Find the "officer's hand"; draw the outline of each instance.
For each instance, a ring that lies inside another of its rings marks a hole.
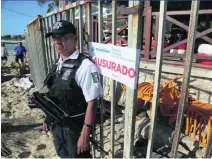
[[[83,128],[83,129],[80,136],[78,140],[77,147],[77,151],[78,155],[80,153],[86,152],[85,151],[89,150],[89,133],[90,135],[89,131],[91,130],[87,130]]]

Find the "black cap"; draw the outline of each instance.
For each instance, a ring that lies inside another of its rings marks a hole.
[[[48,33],[44,36],[47,38],[53,35],[65,35],[69,33],[71,33],[75,35],[76,35],[76,29],[74,25],[70,22],[65,20],[61,20],[55,23],[54,24],[51,30],[52,31]]]

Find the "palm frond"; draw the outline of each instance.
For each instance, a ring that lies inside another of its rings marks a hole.
[[[54,5],[57,7],[59,7],[59,0],[54,0]]]
[[[38,5],[40,6],[44,5],[47,1],[48,0],[37,0]]]
[[[48,13],[50,12],[54,9],[55,5],[54,7],[54,2],[52,2],[48,4],[47,14]]]

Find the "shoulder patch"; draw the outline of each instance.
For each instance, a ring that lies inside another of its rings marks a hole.
[[[98,72],[93,72],[92,74],[91,72],[93,82],[96,83],[98,83],[100,81],[99,78]]]

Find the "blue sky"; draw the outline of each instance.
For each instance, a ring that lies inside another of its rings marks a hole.
[[[38,5],[36,0],[27,0],[23,1],[11,0],[2,0],[1,3],[1,35],[11,34],[12,35],[20,34],[24,34],[24,30],[26,29],[28,23],[34,19],[32,18],[38,15],[42,15],[46,13],[48,7],[47,6],[48,2],[43,6],[41,7]],[[15,13],[18,12],[20,13]]]

